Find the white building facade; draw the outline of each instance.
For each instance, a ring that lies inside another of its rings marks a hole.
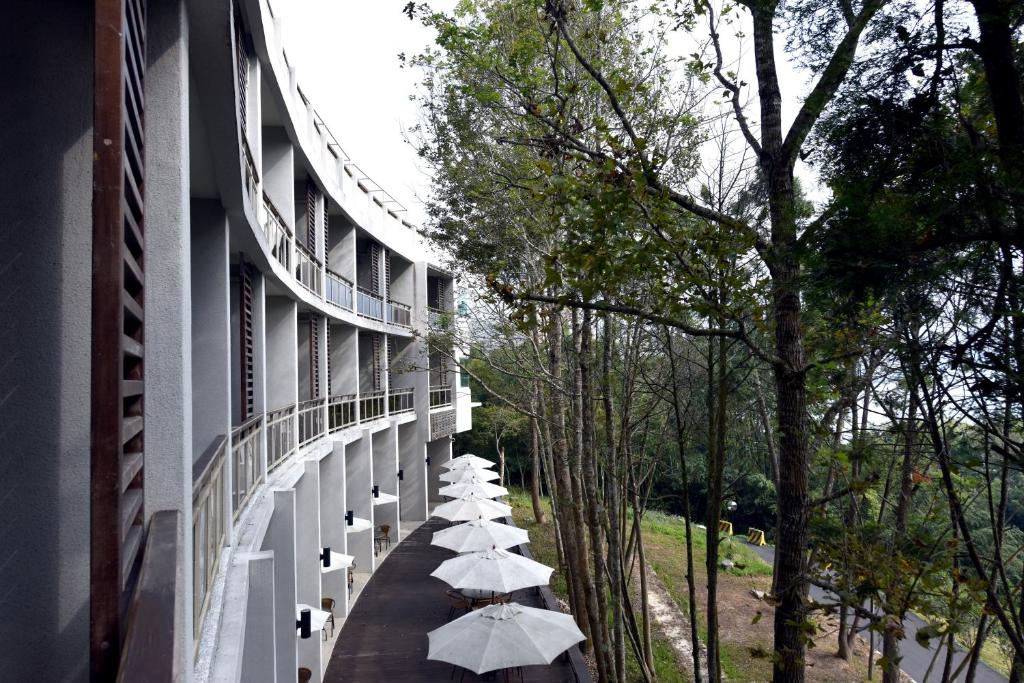
[[[279,21],[267,0],[109,0],[32,4],[19,0],[11,11],[16,32],[5,79],[3,188],[5,255],[0,273],[7,296],[0,309],[15,324],[1,334],[0,421],[9,451],[0,460],[4,526],[0,540],[0,573],[7,615],[0,623],[0,671],[13,680],[294,681],[300,668],[321,681],[332,642],[317,632],[304,639],[297,628],[298,610],[332,600],[337,633],[364,583],[408,530],[427,518],[438,491],[440,466],[451,457],[453,434],[471,428],[470,396],[450,350],[428,335],[449,325],[454,314],[454,279],[396,203],[351,161],[304,94],[288,61]]]

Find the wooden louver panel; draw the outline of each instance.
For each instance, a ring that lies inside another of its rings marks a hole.
[[[371,339],[372,372],[373,384],[373,390],[382,390],[382,384],[381,339],[379,334],[372,334]]]
[[[330,356],[331,347],[330,336],[330,319],[327,324],[326,329],[324,348],[325,360],[326,378],[325,382],[326,386],[326,394],[328,397],[333,395],[332,390]]]
[[[91,436],[90,665],[92,680],[113,680],[124,634],[126,612],[138,577],[144,540],[144,312],[145,156],[144,81],[146,65],[146,10],[144,0],[95,0],[95,36],[92,295],[91,382]]]
[[[384,252],[384,284],[385,292],[384,292],[386,300],[390,300],[391,286],[391,251],[385,247]]]
[[[254,313],[255,307],[253,266],[245,261],[244,255],[240,254],[238,292],[239,290],[240,388],[240,422],[244,422],[255,414],[255,358]]]
[[[319,336],[319,327],[320,317],[317,315],[309,315],[309,346],[310,398],[320,398],[321,394],[320,389],[319,364],[320,351]]]
[[[371,291],[375,294],[379,294],[381,290],[380,287],[380,246],[375,242],[370,245],[369,255],[370,253],[370,271]]]
[[[307,182],[306,191],[306,225],[307,229],[306,240],[306,244],[311,254],[317,255],[316,217],[317,213],[316,205],[319,192],[313,182]]]
[[[245,36],[240,14],[236,11],[234,16],[235,53],[237,89],[238,100],[237,104],[239,125],[244,139],[247,134],[247,92],[249,73],[249,59]]]
[[[394,342],[391,336],[387,336],[385,340],[387,351],[387,371],[388,387],[390,391],[393,387],[393,376],[394,346]]]

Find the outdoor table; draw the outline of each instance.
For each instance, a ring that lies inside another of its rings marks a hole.
[[[470,602],[471,607],[475,607],[475,603],[479,601],[485,601],[489,602],[500,601],[506,601],[510,599],[512,593],[501,593],[489,590],[471,589],[455,589]]]

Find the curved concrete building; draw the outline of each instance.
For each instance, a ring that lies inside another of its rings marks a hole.
[[[471,428],[470,393],[437,330],[454,323],[454,281],[417,230],[402,219],[401,206],[356,167],[303,93],[269,0],[108,0],[44,3],[15,1],[9,11],[16,34],[5,50],[3,204],[5,252],[0,263],[7,327],[0,336],[0,422],[7,444],[0,461],[0,583],[5,616],[0,623],[0,677],[11,680],[294,681],[302,668],[319,682],[337,631],[370,575],[409,532],[426,518],[437,496],[439,467],[451,456],[452,434]],[[336,623],[320,629],[325,606]]]

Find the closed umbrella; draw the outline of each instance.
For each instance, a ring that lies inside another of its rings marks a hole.
[[[549,665],[561,652],[586,639],[570,615],[511,603],[486,607],[469,613],[428,633],[429,646],[427,659],[445,662],[468,669],[477,674],[495,670],[532,665]]]
[[[465,521],[482,518],[489,519],[511,516],[511,506],[483,497],[470,495],[441,504],[434,510],[433,515],[452,521]]]
[[[491,548],[504,549],[529,542],[528,532],[524,529],[485,519],[477,519],[433,533],[432,545],[446,548],[461,553],[485,550]]]
[[[440,473],[439,478],[441,481],[453,483],[464,482],[476,479],[489,482],[500,478],[499,473],[487,469],[467,468],[451,470]]]
[[[442,495],[454,498],[459,498],[469,495],[473,495],[485,498],[494,498],[508,495],[508,490],[504,487],[477,479],[472,479],[466,482],[455,483],[441,488],[438,492]]]
[[[531,559],[500,549],[493,548],[488,550],[467,553],[443,562],[431,575],[444,581],[454,588],[509,593],[519,589],[548,584],[553,569]]]
[[[480,469],[493,467],[495,463],[480,457],[473,455],[460,456],[442,464],[443,467],[452,470],[470,468],[475,468]]]

